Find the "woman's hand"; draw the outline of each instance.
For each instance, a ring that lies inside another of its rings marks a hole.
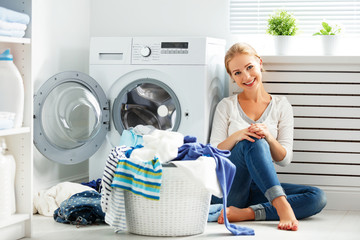
[[[254,133],[262,138],[265,138],[267,140],[272,136],[269,131],[266,125],[261,123],[255,123],[257,124],[252,124],[248,127],[248,131],[252,133]]]
[[[243,140],[247,140],[251,142],[255,142],[254,138],[261,139],[261,136],[253,132],[249,131],[249,128],[244,128],[246,129],[239,130],[234,133],[231,135],[217,146],[217,148],[224,150],[230,150],[239,142]]]
[[[261,135],[256,132],[249,130],[250,127],[238,131],[233,134],[234,139],[235,137],[236,143],[243,140],[247,140],[251,142],[255,142],[256,141],[252,138],[256,138],[258,139],[262,138],[262,135]]]

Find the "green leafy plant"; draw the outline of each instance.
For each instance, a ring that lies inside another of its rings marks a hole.
[[[314,36],[317,35],[335,35],[340,33],[341,32],[341,28],[336,24],[334,26],[330,26],[327,22],[322,22],[322,27],[323,27],[320,31],[313,34]]]
[[[294,36],[297,32],[298,29],[296,20],[293,14],[289,13],[285,10],[279,10],[269,17],[268,22],[268,28],[266,32],[271,35],[281,35]]]

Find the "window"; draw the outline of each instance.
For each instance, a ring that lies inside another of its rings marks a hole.
[[[330,23],[338,24],[342,29],[342,33],[349,35],[360,35],[360,0],[344,1],[346,0],[277,0],[279,1],[271,0],[230,0],[230,30],[232,34],[265,34],[267,27],[267,20],[270,14],[272,14],[279,9],[284,9],[294,14],[294,16],[297,20],[299,30],[298,34],[305,35],[311,35],[322,28],[321,23],[324,20]]]

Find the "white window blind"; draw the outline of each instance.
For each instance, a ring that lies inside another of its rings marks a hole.
[[[297,20],[299,30],[298,34],[305,35],[311,35],[322,28],[321,23],[324,20],[328,22],[338,24],[342,29],[342,33],[348,35],[360,35],[360,0],[354,0],[350,1],[340,0],[280,0],[276,1],[270,0],[250,0],[246,1],[242,0],[230,0],[230,30],[232,34],[266,34],[267,22],[269,16],[279,9],[283,9],[292,13]]]

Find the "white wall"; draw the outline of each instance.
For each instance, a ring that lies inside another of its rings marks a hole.
[[[92,0],[91,9],[90,30],[91,36],[193,36],[226,37],[228,33],[228,0],[130,0]]]
[[[86,0],[50,0],[32,0],[33,15],[32,13],[32,73],[34,81],[34,94],[42,83],[55,74],[67,70],[72,70],[88,72],[89,25],[90,7],[90,1]],[[88,176],[88,165],[87,161],[76,165],[62,165],[51,161],[42,156],[34,146],[34,191],[47,188],[63,181],[77,180]]]

